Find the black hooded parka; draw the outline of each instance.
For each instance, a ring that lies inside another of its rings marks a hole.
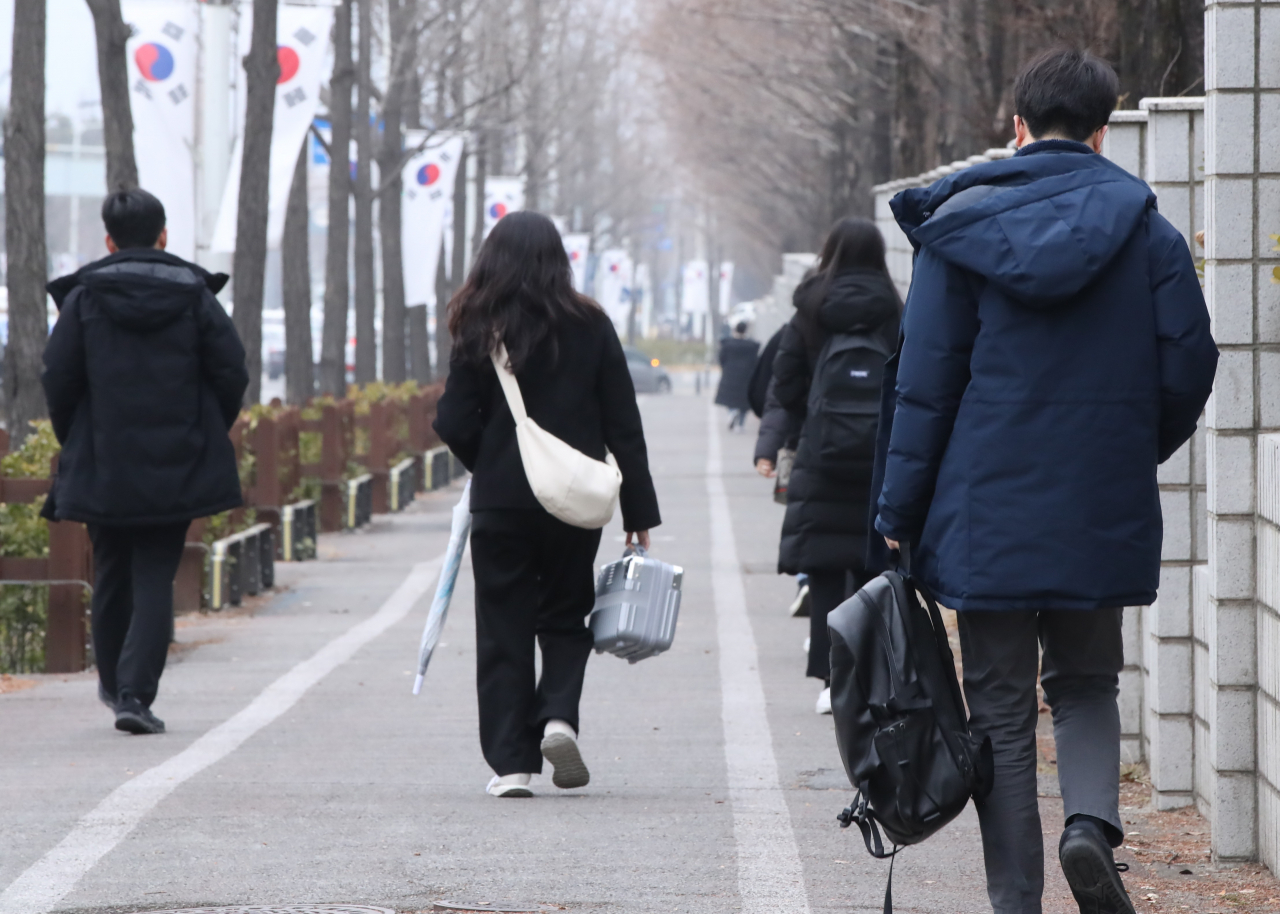
[[[50,283],[48,289],[61,313],[45,349],[43,382],[54,431],[62,447],[57,476],[44,513],[57,519],[121,526],[162,525],[211,515],[242,504],[235,453],[227,433],[237,417],[248,382],[244,349],[229,316],[214,297],[228,279],[165,252],[149,248],[122,250]]]
[[[820,273],[808,277],[794,292],[796,312],[784,331],[774,363],[774,396],[796,423],[803,421],[817,360],[826,341],[836,333],[864,334],[878,338],[890,352],[899,332],[900,307],[898,295],[888,275],[883,270],[855,268],[829,278]],[[853,473],[837,478],[812,466],[803,425],[790,481],[779,555],[779,572],[788,574],[861,569],[864,564],[869,525],[871,473]]]

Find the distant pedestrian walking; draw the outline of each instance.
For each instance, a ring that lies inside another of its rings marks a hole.
[[[116,728],[136,734],[164,732],[164,723],[151,712],[173,633],[173,585],[190,521],[241,505],[241,491],[234,449],[228,437],[248,384],[244,350],[229,317],[214,296],[228,279],[165,252],[165,212],[159,200],[142,189],[110,193],[101,208],[110,255],[50,283],[48,289],[61,312],[45,349],[43,381],[53,428],[62,446],[56,477],[44,510],[46,518],[86,522],[94,549],[95,584],[92,602],[92,637],[101,699],[116,712]]]
[[[747,338],[748,324],[744,321],[735,324],[733,335],[720,341],[719,357],[722,373],[714,403],[727,407],[730,413],[729,430],[744,426],[747,411],[751,408],[749,389],[760,346],[758,342]]]
[[[801,427],[789,483],[778,565],[780,573],[808,574],[810,635],[807,675],[825,681],[817,703],[817,713],[830,713],[830,646],[826,615],[864,582],[874,450],[881,372],[898,334],[900,306],[898,295],[886,269],[884,240],[875,225],[867,219],[848,218],[835,225],[825,242],[817,269],[794,291],[795,314],[786,327],[774,363],[774,397]],[[762,432],[775,428],[775,422],[764,422]],[[768,455],[757,452],[758,466]]]
[[[997,914],[1039,914],[1044,870],[1036,768],[1037,674],[1052,712],[1065,825],[1059,845],[1059,860],[1082,913],[1133,914],[1111,852],[1125,834],[1117,803],[1120,750],[1118,679],[1123,663],[1121,608],[1153,603],[1160,577],[1162,530],[1157,468],[1191,437],[1211,390],[1218,356],[1188,243],[1159,212],[1148,186],[1098,154],[1117,98],[1118,79],[1106,62],[1077,50],[1053,50],[1035,59],[1018,76],[1014,91],[1016,156],[977,165],[893,198],[892,211],[918,250],[896,369],[896,407],[883,454],[884,478],[875,525],[891,546],[911,542],[915,572],[943,605],[958,610],[965,689],[973,730],[991,736],[995,763],[994,788],[977,804],[990,900]]]
[[[620,505],[628,541],[649,547],[649,530],[662,522],[649,469],[641,418],[624,352],[612,323],[596,303],[574,291],[569,262],[556,226],[543,215],[522,211],[502,218],[484,243],[467,282],[449,305],[449,328],[455,342],[445,394],[439,401],[435,430],[471,472],[472,552],[476,586],[477,672],[482,750],[495,775],[486,789],[493,796],[530,796],[531,775],[542,771],[544,756],[554,767],[553,784],[563,788],[586,786],[590,777],[577,744],[580,694],[594,638],[584,623],[594,604],[594,564],[602,531],[571,526],[551,515],[536,498],[524,469],[513,416],[491,359],[497,343],[503,343],[528,415],[543,429],[596,461],[612,454],[622,475]],[[535,648],[542,651],[541,679],[536,675]]]

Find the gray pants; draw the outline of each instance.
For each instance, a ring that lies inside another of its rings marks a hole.
[[[973,730],[989,734],[994,748],[995,780],[991,793],[977,807],[981,829],[989,895],[995,914],[1040,914],[1044,879],[1044,850],[1037,798],[1036,687],[1039,655],[1037,643],[1044,649],[1040,675],[1047,704],[1052,708],[1059,780],[1066,818],[1083,813],[1113,825],[1112,841],[1124,834],[1118,807],[1119,738],[1118,675],[1123,665],[1121,609],[1086,611],[965,611],[958,614],[964,673],[964,688]]]

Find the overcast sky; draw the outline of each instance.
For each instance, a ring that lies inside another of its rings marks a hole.
[[[47,0],[46,89],[46,110],[48,114],[59,113],[75,116],[78,111],[97,115],[96,104],[99,98],[92,17],[84,0]],[[6,106],[9,93],[12,44],[12,20],[15,0],[0,0],[0,95]],[[93,103],[93,108],[83,108],[84,103]]]

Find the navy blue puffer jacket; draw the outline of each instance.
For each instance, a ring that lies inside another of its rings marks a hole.
[[[1191,436],[1210,392],[1218,359],[1207,311],[1187,242],[1158,212],[1147,185],[1082,144],[1053,140],[1030,144],[1011,159],[982,164],[896,196],[890,205],[918,251],[896,366],[896,397],[885,396],[892,429],[884,436],[883,481],[875,526],[884,536],[916,543],[916,569],[943,605],[962,610],[1086,609],[1149,604],[1156,596],[1163,533],[1155,469]]]

